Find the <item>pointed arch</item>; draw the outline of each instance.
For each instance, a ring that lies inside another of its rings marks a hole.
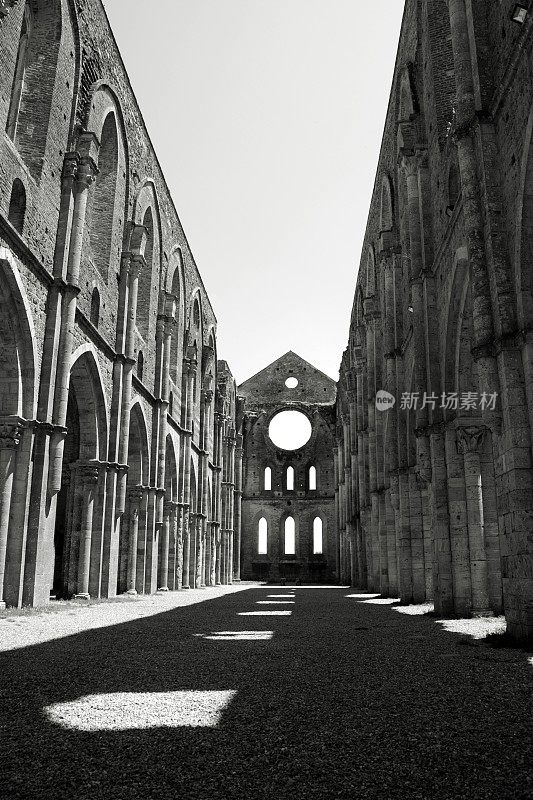
[[[37,339],[29,302],[14,257],[7,248],[0,247],[0,373],[2,377],[0,384],[0,415],[18,415],[32,420],[35,416],[37,396],[36,367],[38,360],[36,346]]]
[[[380,233],[391,231],[393,227],[393,191],[391,177],[388,175],[383,175],[381,189],[380,214]]]
[[[26,210],[26,191],[24,185],[20,179],[16,178],[13,183],[12,188],[8,213],[8,220],[21,236],[23,232]]]
[[[283,551],[284,555],[290,555],[288,556],[296,555],[296,526],[294,517],[292,515],[288,515],[283,522]]]
[[[176,451],[174,441],[170,433],[166,436],[165,453],[165,459],[166,463],[165,468],[165,486],[166,496],[168,500],[177,501],[178,493],[178,477]]]
[[[411,76],[409,66],[405,66],[400,74],[398,93],[398,111],[397,118],[399,122],[410,122],[416,114],[416,103],[413,90]]]
[[[148,179],[142,186],[135,201],[133,220],[135,225],[144,227],[145,233],[143,251],[139,254],[144,257],[146,264],[140,273],[139,280],[137,311],[137,331],[145,342],[155,333],[155,326],[157,310],[156,305],[156,293],[159,281],[154,278],[161,275],[162,263],[162,235],[160,210],[154,182]]]
[[[366,297],[374,297],[376,293],[376,266],[374,249],[371,245],[367,251],[366,274]]]
[[[264,516],[259,519],[258,525],[257,553],[259,555],[268,555],[268,525],[267,520]]]
[[[81,461],[98,460],[106,461],[107,457],[108,417],[107,407],[101,372],[96,351],[92,345],[86,344],[77,349],[72,356],[70,374],[70,387],[71,397],[74,396],[79,417],[79,457]]]
[[[130,415],[129,440],[128,447],[128,462],[129,466],[128,475],[128,486],[149,485],[149,458],[148,427],[146,418],[140,398],[136,397],[133,400]]]
[[[316,516],[313,521],[313,555],[322,555],[324,550],[323,533],[323,521],[321,516]]]
[[[50,121],[63,24],[61,0],[29,0],[25,3],[21,24],[18,52],[14,72],[6,130],[34,179],[39,180],[42,173]]]

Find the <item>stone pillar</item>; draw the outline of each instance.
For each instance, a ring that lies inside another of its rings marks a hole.
[[[243,484],[242,476],[243,470],[243,436],[239,433],[237,436],[235,454],[235,478],[234,501],[234,542],[233,565],[233,581],[240,581],[241,569],[241,548],[242,526],[242,506]]]
[[[129,506],[130,510],[129,527],[129,541],[128,552],[127,575],[127,594],[132,595],[137,595],[136,585],[137,583],[137,558],[140,508],[144,495],[144,488],[139,486],[129,490]]]
[[[80,291],[79,280],[83,239],[89,188],[93,182],[98,171],[92,157],[82,157],[79,161],[74,188],[74,201],[64,296],[61,315],[61,323],[57,356],[55,388],[52,421],[57,428],[53,432],[50,443],[49,494],[54,494],[60,491],[65,435],[64,427],[66,423],[70,378],[70,365],[74,342],[75,318],[77,306],[77,297]]]
[[[183,526],[183,577],[182,588],[186,589],[190,588],[190,576],[189,578],[191,551],[191,529],[190,519],[192,510],[190,506],[191,497],[190,488],[191,466],[192,422],[194,407],[194,383],[197,367],[196,353],[194,348],[188,347],[188,357],[184,360],[185,390],[185,440],[183,448],[183,477],[181,501],[184,507],[184,513],[180,520]]]
[[[90,464],[80,465],[78,470],[82,481],[83,489],[83,499],[79,547],[77,587],[77,598],[90,599],[89,589],[91,554],[91,544],[93,528],[93,516],[95,497],[95,491],[99,476],[99,471],[98,467]]]
[[[487,560],[485,548],[483,524],[483,507],[481,477],[480,452],[485,431],[484,427],[471,426],[457,428],[457,443],[458,451],[464,456],[466,496],[468,527],[469,558],[471,578],[472,604],[472,614],[477,615],[486,615],[490,613],[490,607],[488,591],[488,581]]]
[[[6,558],[8,546],[8,537],[10,533],[10,516],[13,488],[13,482],[16,464],[16,455],[22,433],[22,425],[16,421],[1,420],[0,425],[0,609],[6,608],[4,589],[6,566]]]
[[[167,592],[169,589],[168,585],[169,565],[169,557],[171,530],[171,520],[176,506],[173,502],[166,500],[163,506],[163,522],[161,530],[161,537],[160,552],[161,554],[159,566],[159,581],[158,592]]]

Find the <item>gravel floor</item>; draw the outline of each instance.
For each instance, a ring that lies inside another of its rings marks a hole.
[[[376,603],[355,590],[252,586],[184,593],[58,613],[0,620],[0,636],[5,652],[0,655],[0,728],[0,798],[67,798],[103,800],[179,798],[186,800],[371,799],[381,800],[442,799],[493,800],[533,798],[532,664],[524,651],[492,647],[462,631],[451,632],[423,612],[402,614],[393,605]],[[290,615],[278,615],[287,599]]]

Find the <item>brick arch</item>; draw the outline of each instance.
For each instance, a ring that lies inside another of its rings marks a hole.
[[[174,441],[170,433],[166,436],[165,453],[165,459],[166,463],[165,470],[165,486],[166,496],[168,500],[176,501],[178,496],[178,477],[176,451]]]
[[[79,417],[79,457],[82,461],[86,461],[95,459],[105,461],[107,456],[108,415],[102,378],[95,350],[92,345],[85,345],[77,349],[71,358],[70,381],[70,389],[75,398]]]
[[[387,174],[382,176],[380,207],[380,232],[384,232],[391,231],[393,227],[394,221],[393,189],[391,177]]]
[[[146,234],[141,254],[145,257],[146,267],[140,272],[139,281],[137,312],[137,331],[146,343],[151,334],[155,335],[155,329],[157,310],[157,296],[162,266],[161,262],[162,254],[162,236],[160,210],[154,183],[150,180],[146,180],[140,189],[134,202],[133,222],[134,226],[142,226],[146,228]]]
[[[63,31],[62,0],[28,0],[21,6],[19,43],[13,77],[6,131],[26,164],[33,178],[39,181],[42,174],[53,107],[54,91]]]
[[[97,163],[98,171],[91,192],[87,212],[87,227],[90,252],[94,265],[107,282],[111,273],[119,271],[125,226],[128,180],[128,163],[126,138],[119,106],[108,87],[102,86],[94,93],[90,118],[93,132],[99,143]]]
[[[533,106],[528,119],[521,162],[521,171],[516,213],[516,217],[518,221],[515,248],[514,278],[517,303],[518,327],[521,329],[533,327]]]
[[[15,260],[10,252],[5,248],[0,248],[0,371],[2,378],[0,385],[0,415],[18,415],[30,419],[35,418],[36,402],[36,366],[37,362],[36,337],[30,306]]]
[[[185,325],[185,286],[183,256],[180,247],[176,246],[170,254],[169,265],[166,278],[166,292],[172,294],[176,299],[176,323],[173,329],[172,337],[170,377],[178,387],[179,385],[182,369],[182,360],[181,353],[183,353]]]
[[[140,399],[136,396],[132,402],[130,417],[128,452],[128,486],[149,485],[150,466],[149,459],[148,428],[144,411]]]

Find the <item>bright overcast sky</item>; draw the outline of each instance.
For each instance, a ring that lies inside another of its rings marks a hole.
[[[387,106],[404,2],[399,0],[215,0],[104,0],[114,33],[187,236],[218,319],[218,356],[227,360],[239,384],[291,349],[337,380],[341,356],[346,345],[353,294]]]

